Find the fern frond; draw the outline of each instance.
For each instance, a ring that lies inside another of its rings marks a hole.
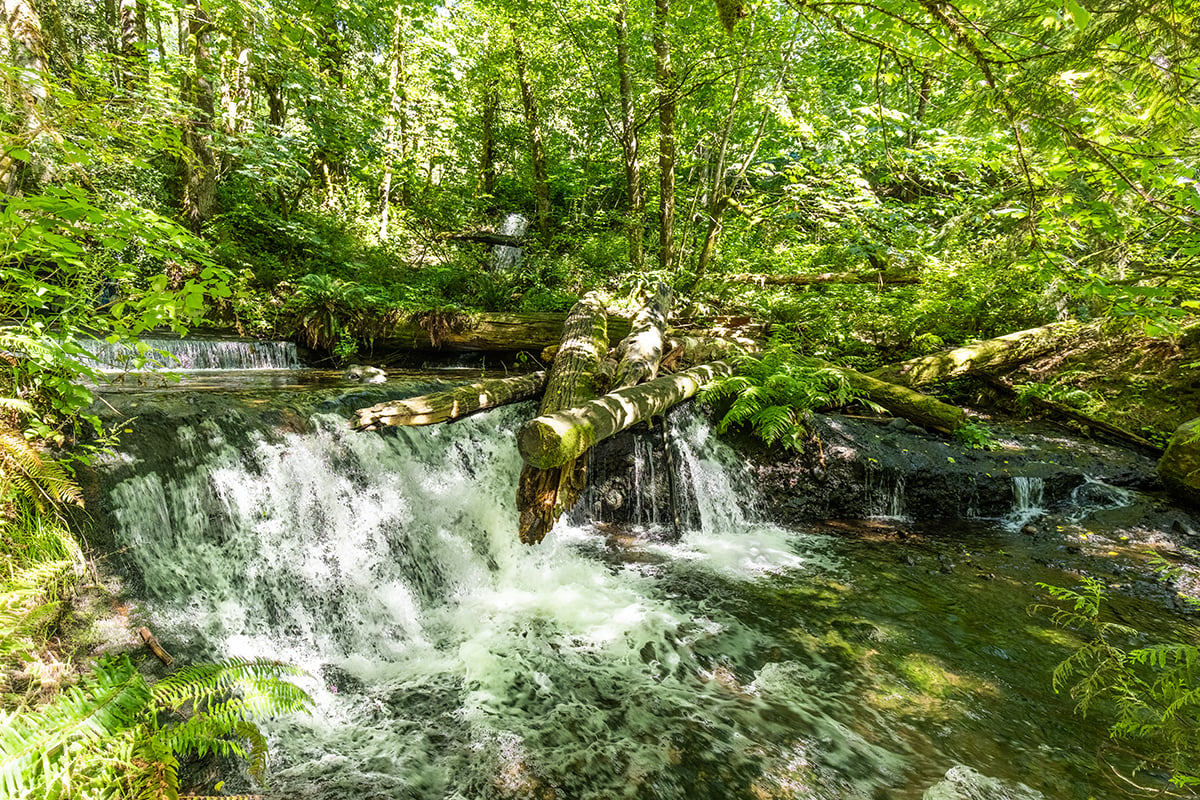
[[[66,504],[82,505],[82,496],[78,487],[60,463],[43,459],[36,449],[19,433],[9,430],[0,430],[0,500],[18,497],[24,498],[35,504],[38,509],[44,511],[50,506]]]

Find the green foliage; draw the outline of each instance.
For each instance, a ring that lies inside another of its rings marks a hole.
[[[857,396],[840,371],[806,363],[797,353],[794,346],[780,338],[775,338],[761,356],[740,356],[737,361],[737,374],[716,381],[701,392],[701,401],[713,408],[729,404],[718,424],[718,432],[724,432],[731,427],[746,425],[768,445],[779,444],[787,448],[802,449],[806,430],[804,423],[808,413],[816,408],[842,406],[854,401]]]
[[[1054,382],[1028,382],[1017,387],[1017,396],[1019,404],[1026,409],[1030,404],[1030,399],[1034,398],[1064,405],[1087,412],[1094,412],[1101,404],[1101,399],[1091,392],[1061,382],[1066,376],[1061,376]]]
[[[1132,646],[1140,636],[1135,628],[1101,619],[1106,590],[1102,582],[1086,577],[1078,590],[1040,584],[1060,605],[1035,607],[1050,612],[1053,623],[1078,630],[1086,641],[1054,670],[1053,680],[1056,691],[1066,687],[1077,702],[1076,710],[1082,714],[1102,709],[1115,715],[1110,731],[1114,738],[1128,740],[1148,768],[1170,770],[1172,782],[1178,786],[1200,787],[1200,655],[1200,646],[1175,642]]]
[[[285,678],[301,674],[296,669],[273,661],[232,659],[220,663],[185,667],[154,684],[147,682],[127,655],[100,661],[93,673],[35,713],[0,714],[0,785],[11,798],[74,797],[174,798],[179,796],[179,759],[185,756],[233,756],[248,760],[252,778],[265,780],[266,742],[253,720],[264,716],[305,711],[312,702],[305,693]]]
[[[993,450],[999,447],[997,440],[990,430],[984,424],[972,422],[963,425],[952,431],[955,438],[974,449],[985,450]]]

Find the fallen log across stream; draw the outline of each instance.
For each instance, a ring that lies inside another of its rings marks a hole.
[[[482,410],[538,397],[542,392],[546,382],[546,371],[538,371],[524,375],[480,381],[441,392],[400,400],[388,401],[356,411],[356,419],[350,424],[357,430],[375,430],[389,426],[419,426],[451,421]]]
[[[607,320],[605,310],[597,295],[592,293],[580,300],[572,309],[563,328],[561,343],[549,373],[539,410],[540,415],[579,405],[597,395],[597,375],[608,350]],[[544,470],[526,463],[522,468],[517,493],[519,539],[526,544],[540,543],[563,511],[573,506],[586,485],[586,458],[560,462]]]
[[[728,362],[715,362],[670,375],[666,375],[636,386],[619,389],[578,406],[542,415],[526,423],[518,432],[518,449],[525,463],[544,469],[549,469],[581,457],[594,445],[640,422],[662,414],[677,404],[694,396],[704,387],[718,378],[733,375],[734,367]]]

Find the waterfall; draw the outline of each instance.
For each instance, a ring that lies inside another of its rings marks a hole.
[[[1005,526],[1013,530],[1019,529],[1032,520],[1045,514],[1044,501],[1044,481],[1041,477],[1018,476],[1012,476],[1013,504],[1011,509],[1004,519]]]
[[[290,342],[235,339],[144,337],[135,345],[124,343],[113,344],[99,339],[84,339],[79,341],[80,346],[91,354],[90,365],[103,371],[188,370],[291,370],[301,368],[296,345]]]
[[[490,261],[492,269],[499,272],[510,270],[520,265],[523,259],[523,248],[504,245],[494,245]],[[519,213],[510,213],[506,217],[501,227],[500,233],[507,236],[518,237],[523,236],[527,231],[529,222],[527,217]]]
[[[285,796],[332,798],[371,796],[455,797],[502,796],[549,781],[573,798],[608,798],[629,792],[630,782],[654,780],[658,797],[691,797],[662,742],[665,729],[689,741],[688,758],[712,774],[736,764],[790,763],[795,751],[774,746],[729,753],[718,743],[752,737],[798,699],[775,699],[765,680],[755,696],[711,688],[716,654],[756,653],[758,637],[734,620],[680,605],[650,580],[662,567],[614,569],[591,555],[599,540],[587,525],[563,523],[537,549],[519,545],[515,532],[516,428],[528,410],[517,406],[454,423],[365,435],[348,431],[342,418],[317,416],[314,432],[246,431],[246,417],[233,414],[183,421],[154,446],[155,458],[108,457],[111,542],[144,604],[147,620],[181,660],[263,655],[299,665],[311,676],[303,685],[317,699],[314,716],[266,722],[273,749],[273,790]],[[737,583],[760,575],[835,568],[822,553],[797,550],[797,535],[748,521],[740,501],[748,495],[732,455],[712,441],[705,421],[691,415],[674,423],[701,527],[674,544],[646,543],[647,557],[703,579]],[[876,763],[893,757],[854,737],[850,749]],[[815,705],[801,719],[825,719]]]

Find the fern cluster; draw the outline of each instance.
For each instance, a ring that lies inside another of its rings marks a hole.
[[[732,427],[746,425],[768,445],[780,444],[791,449],[801,449],[806,431],[805,424],[810,411],[818,408],[843,406],[860,399],[839,370],[808,363],[788,341],[776,338],[760,356],[740,356],[737,363],[737,375],[715,381],[701,393],[701,400],[712,408],[729,404],[717,426],[722,433]]]
[[[1130,648],[1126,644],[1139,634],[1136,629],[1100,619],[1105,593],[1102,582],[1084,577],[1081,588],[1073,589],[1038,584],[1064,605],[1047,607],[1055,624],[1084,631],[1087,642],[1057,667],[1052,677],[1056,691],[1066,687],[1077,702],[1076,710],[1084,715],[1101,701],[1115,708],[1116,718],[1109,730],[1113,737],[1130,741],[1147,767],[1169,770],[1176,787],[1200,788],[1200,646],[1175,642]]]
[[[81,685],[69,688],[36,714],[0,714],[0,790],[9,798],[178,798],[180,758],[187,754],[232,756],[248,759],[252,778],[264,780],[267,753],[266,742],[253,719],[307,710],[312,701],[301,689],[283,678],[300,674],[296,668],[268,660],[231,660],[220,663],[185,667],[153,685],[147,682],[127,655],[101,661]]]

